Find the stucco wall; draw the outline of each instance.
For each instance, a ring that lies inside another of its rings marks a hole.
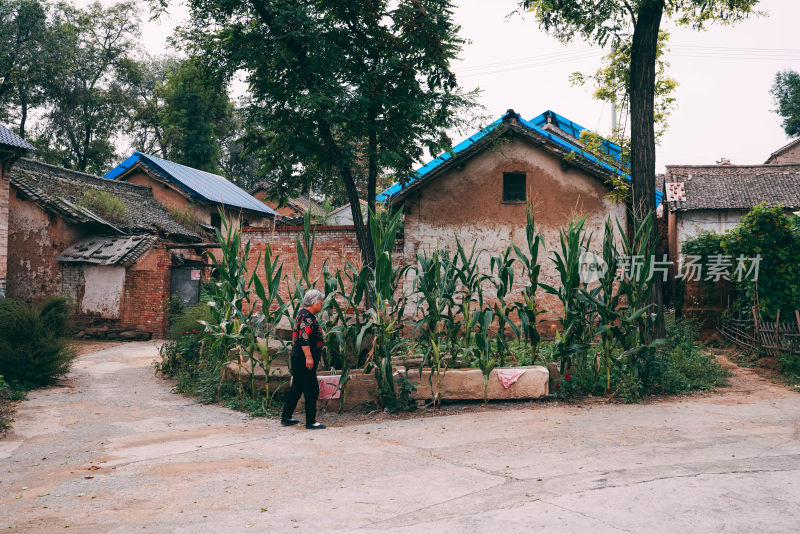
[[[558,287],[558,275],[549,256],[559,243],[559,231],[573,219],[585,215],[587,219],[585,228],[594,234],[592,249],[598,250],[602,240],[605,219],[610,216],[625,220],[625,207],[606,198],[607,188],[596,178],[574,168],[562,169],[561,161],[524,141],[517,139],[486,151],[434,180],[405,202],[405,262],[412,263],[417,252],[440,248],[456,250],[456,235],[464,246],[469,247],[475,242],[477,249],[486,249],[479,259],[482,272],[490,273],[490,256],[500,254],[513,241],[522,246],[525,242],[526,203],[507,203],[502,200],[503,172],[526,172],[527,195],[535,207],[537,230],[544,235],[547,252],[541,251],[539,257],[542,268],[539,281]],[[538,291],[540,309],[560,310],[555,298]],[[517,299],[524,286],[521,267],[517,265],[513,299]],[[487,284],[486,293],[491,300],[494,290]]]
[[[120,317],[123,289],[126,269],[122,266],[105,266],[88,264],[83,266],[84,292],[80,304],[81,312],[90,315],[94,315],[104,318],[115,319]]]
[[[47,213],[34,203],[19,197],[13,185],[10,189],[9,242],[9,252],[7,293],[9,297],[25,301],[34,302],[62,292],[61,265],[55,260],[60,253],[85,235],[79,228],[66,222],[61,218]]]
[[[676,234],[677,238],[676,249],[676,253],[680,255],[682,246],[685,241],[697,235],[702,231],[711,231],[717,233],[723,233],[736,227],[747,212],[743,210],[694,210],[692,211],[672,213],[671,215],[676,215]]]

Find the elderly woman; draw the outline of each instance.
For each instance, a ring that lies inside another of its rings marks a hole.
[[[321,311],[324,295],[319,290],[311,289],[305,295],[303,299],[303,306],[296,316],[293,332],[293,341],[291,354],[292,372],[292,380],[283,409],[280,423],[285,426],[298,424],[299,421],[291,418],[301,395],[305,397],[305,410],[306,414],[305,425],[307,429],[322,429],[327,428],[323,424],[316,422],[316,405],[319,394],[319,387],[316,375],[316,369],[321,357],[323,342],[323,335],[315,315]]]

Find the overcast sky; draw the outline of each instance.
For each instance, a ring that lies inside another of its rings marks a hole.
[[[768,12],[768,16],[747,20],[733,27],[715,26],[703,32],[671,27],[669,74],[680,83],[676,93],[678,107],[671,116],[669,128],[657,150],[659,173],[668,164],[712,164],[723,156],[738,164],[762,163],[771,153],[788,141],[780,125],[780,118],[774,113],[769,88],[777,71],[790,68],[800,71],[800,44],[796,44],[797,22],[800,18],[800,2],[792,0],[761,0],[760,9]],[[528,119],[550,109],[588,128],[604,133],[610,129],[610,107],[592,99],[591,87],[571,87],[568,76],[574,71],[593,72],[604,52],[581,41],[564,46],[540,29],[533,17],[508,16],[516,6],[514,0],[456,0],[456,20],[462,27],[462,36],[470,41],[455,68],[460,83],[468,90],[477,87],[483,90],[480,99],[492,121],[510,107]],[[173,5],[171,15],[156,22],[143,21],[142,46],[150,53],[162,53],[173,27],[186,17],[183,5]]]

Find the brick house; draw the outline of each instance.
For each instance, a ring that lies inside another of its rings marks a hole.
[[[765,164],[800,164],[800,138],[798,138],[785,145],[774,152],[773,152],[765,162]]]
[[[190,226],[196,226],[213,234],[215,228],[219,228],[221,224],[218,210],[222,209],[234,224],[235,228],[267,225],[280,214],[222,176],[193,168],[139,152],[135,153],[109,172],[103,177],[115,180],[149,187],[155,200],[167,209],[171,215]]]
[[[325,219],[325,224],[336,226],[345,226],[354,224],[351,205],[348,203],[330,212]],[[362,219],[366,225],[368,213],[368,202],[360,198],[360,203],[362,215]]]
[[[303,217],[306,211],[310,211],[311,215],[314,220],[320,220],[325,216],[325,211],[321,205],[307,195],[287,199],[284,205],[271,193],[272,183],[264,181],[256,185],[250,192],[251,195],[282,216],[294,219],[299,217]]]
[[[164,304],[172,291],[171,279],[174,270],[191,266],[201,268],[202,260],[189,248],[179,248],[201,241],[201,237],[175,220],[154,198],[149,187],[102,178],[26,159],[20,159],[13,168],[10,178],[8,296],[28,302],[37,302],[51,295],[64,294],[71,296],[76,304],[76,319],[87,335],[106,335],[131,338],[163,335],[168,327],[168,318]]]
[[[456,250],[456,236],[464,246],[487,251],[478,259],[482,272],[490,273],[490,256],[500,254],[513,242],[525,245],[526,206],[531,202],[535,207],[537,231],[544,235],[546,248],[539,256],[541,267],[540,281],[558,287],[557,272],[549,258],[559,242],[559,231],[577,217],[586,216],[586,232],[593,232],[593,248],[597,249],[602,239],[604,224],[608,217],[619,219],[625,228],[627,218],[626,205],[609,197],[609,182],[613,177],[629,180],[620,161],[620,148],[607,141],[603,147],[606,157],[601,159],[583,150],[580,135],[584,128],[550,110],[528,121],[511,109],[493,123],[419,169],[415,177],[406,185],[396,184],[378,197],[392,206],[402,206],[405,218],[404,233],[404,255],[406,263],[413,262],[417,252],[438,249]],[[555,298],[539,292],[540,308],[557,311],[561,307]],[[525,284],[518,264],[513,291],[517,296]],[[494,289],[486,285],[487,298],[492,299]]]
[[[709,165],[668,165],[664,177],[665,187],[669,188],[676,184],[682,193],[678,201],[669,196],[665,204],[666,208],[668,251],[670,260],[677,262],[684,242],[702,231],[723,233],[737,226],[743,217],[754,207],[764,201],[771,206],[782,205],[788,214],[800,209],[800,164],[736,165],[725,164]]]
[[[0,125],[0,300],[6,297],[7,278],[9,223],[9,180],[11,168],[15,161],[34,147],[2,125]]]

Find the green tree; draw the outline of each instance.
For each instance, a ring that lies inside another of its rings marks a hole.
[[[782,117],[782,126],[787,136],[794,137],[800,135],[800,74],[793,70],[789,69],[776,74],[775,79],[771,88],[771,92],[774,102],[777,107],[774,111]]]
[[[758,0],[521,0],[521,6],[534,14],[542,27],[565,43],[579,37],[603,46],[611,44],[621,47],[622,43],[630,41],[629,83],[628,87],[631,121],[631,173],[634,214],[640,219],[655,211],[655,115],[656,71],[659,47],[659,30],[663,18],[670,18],[679,24],[701,29],[715,22],[730,24],[742,20],[753,13]]]
[[[630,108],[630,82],[631,40],[627,39],[616,46],[603,58],[601,65],[593,74],[573,73],[570,78],[573,85],[584,85],[591,83],[596,87],[592,97],[598,100],[615,106],[619,119],[607,138],[623,148],[622,159],[626,164],[630,165],[630,139],[627,120]],[[678,85],[677,81],[666,74],[669,64],[663,56],[668,50],[669,33],[663,30],[659,32],[656,62],[655,95],[654,106],[655,140],[657,144],[667,129],[669,116],[676,105],[674,92]]]
[[[457,124],[458,113],[474,105],[473,94],[461,92],[449,65],[462,48],[450,0],[359,0],[348,2],[321,2],[309,0],[233,0],[223,3],[212,0],[195,0],[190,4],[191,24],[181,32],[186,43],[230,75],[244,71],[250,92],[248,129],[244,141],[259,162],[259,173],[278,172],[283,176],[275,185],[288,193],[306,192],[312,183],[335,180],[343,185],[351,206],[358,240],[365,264],[374,264],[374,252],[359,206],[359,181],[363,175],[367,201],[374,207],[379,175],[391,173],[402,178],[411,175],[414,164],[428,150],[434,154],[452,145],[445,132]]]
[[[3,0],[0,4],[0,120],[17,122],[19,135],[25,138],[27,120],[31,109],[41,106],[45,101],[44,89],[48,81],[57,75],[60,51],[57,27],[48,21],[46,5],[36,0]]]
[[[37,155],[49,162],[84,171],[103,173],[116,158],[114,138],[122,132],[125,118],[132,108],[133,99],[130,92],[129,75],[133,67],[131,56],[135,48],[134,38],[139,36],[138,16],[135,5],[130,2],[122,2],[106,8],[96,2],[82,9],[59,3],[54,14],[54,22],[61,30],[63,38],[59,45],[64,52],[59,74],[49,80],[45,90],[48,101],[48,111],[39,127],[34,143],[39,149]]]
[[[157,57],[147,56],[136,63],[131,73],[131,81],[136,102],[134,110],[130,118],[130,131],[133,145],[136,149],[148,154],[167,157],[169,149],[164,131],[164,118],[166,106],[164,97],[165,89],[165,83],[169,75],[179,67],[180,59],[171,55]]]
[[[650,216],[655,217],[655,140],[655,104],[660,26],[664,17],[673,19],[676,23],[701,29],[714,22],[729,24],[742,20],[753,13],[758,0],[520,0],[521,6],[534,14],[542,28],[552,33],[564,43],[580,37],[603,46],[610,44],[622,50],[622,44],[630,39],[630,54],[627,91],[629,99],[631,128],[630,170],[632,195],[632,211],[635,220],[641,221]],[[661,286],[654,281],[650,293],[650,299],[659,318],[655,336],[662,336],[664,332]],[[649,238],[654,241],[657,235],[654,231]]]
[[[233,106],[228,94],[226,79],[203,63],[200,58],[190,58],[183,61],[169,75],[163,90],[164,105],[162,124],[167,158],[178,163],[210,172],[219,172],[219,165],[222,157],[221,142],[230,132]]]

